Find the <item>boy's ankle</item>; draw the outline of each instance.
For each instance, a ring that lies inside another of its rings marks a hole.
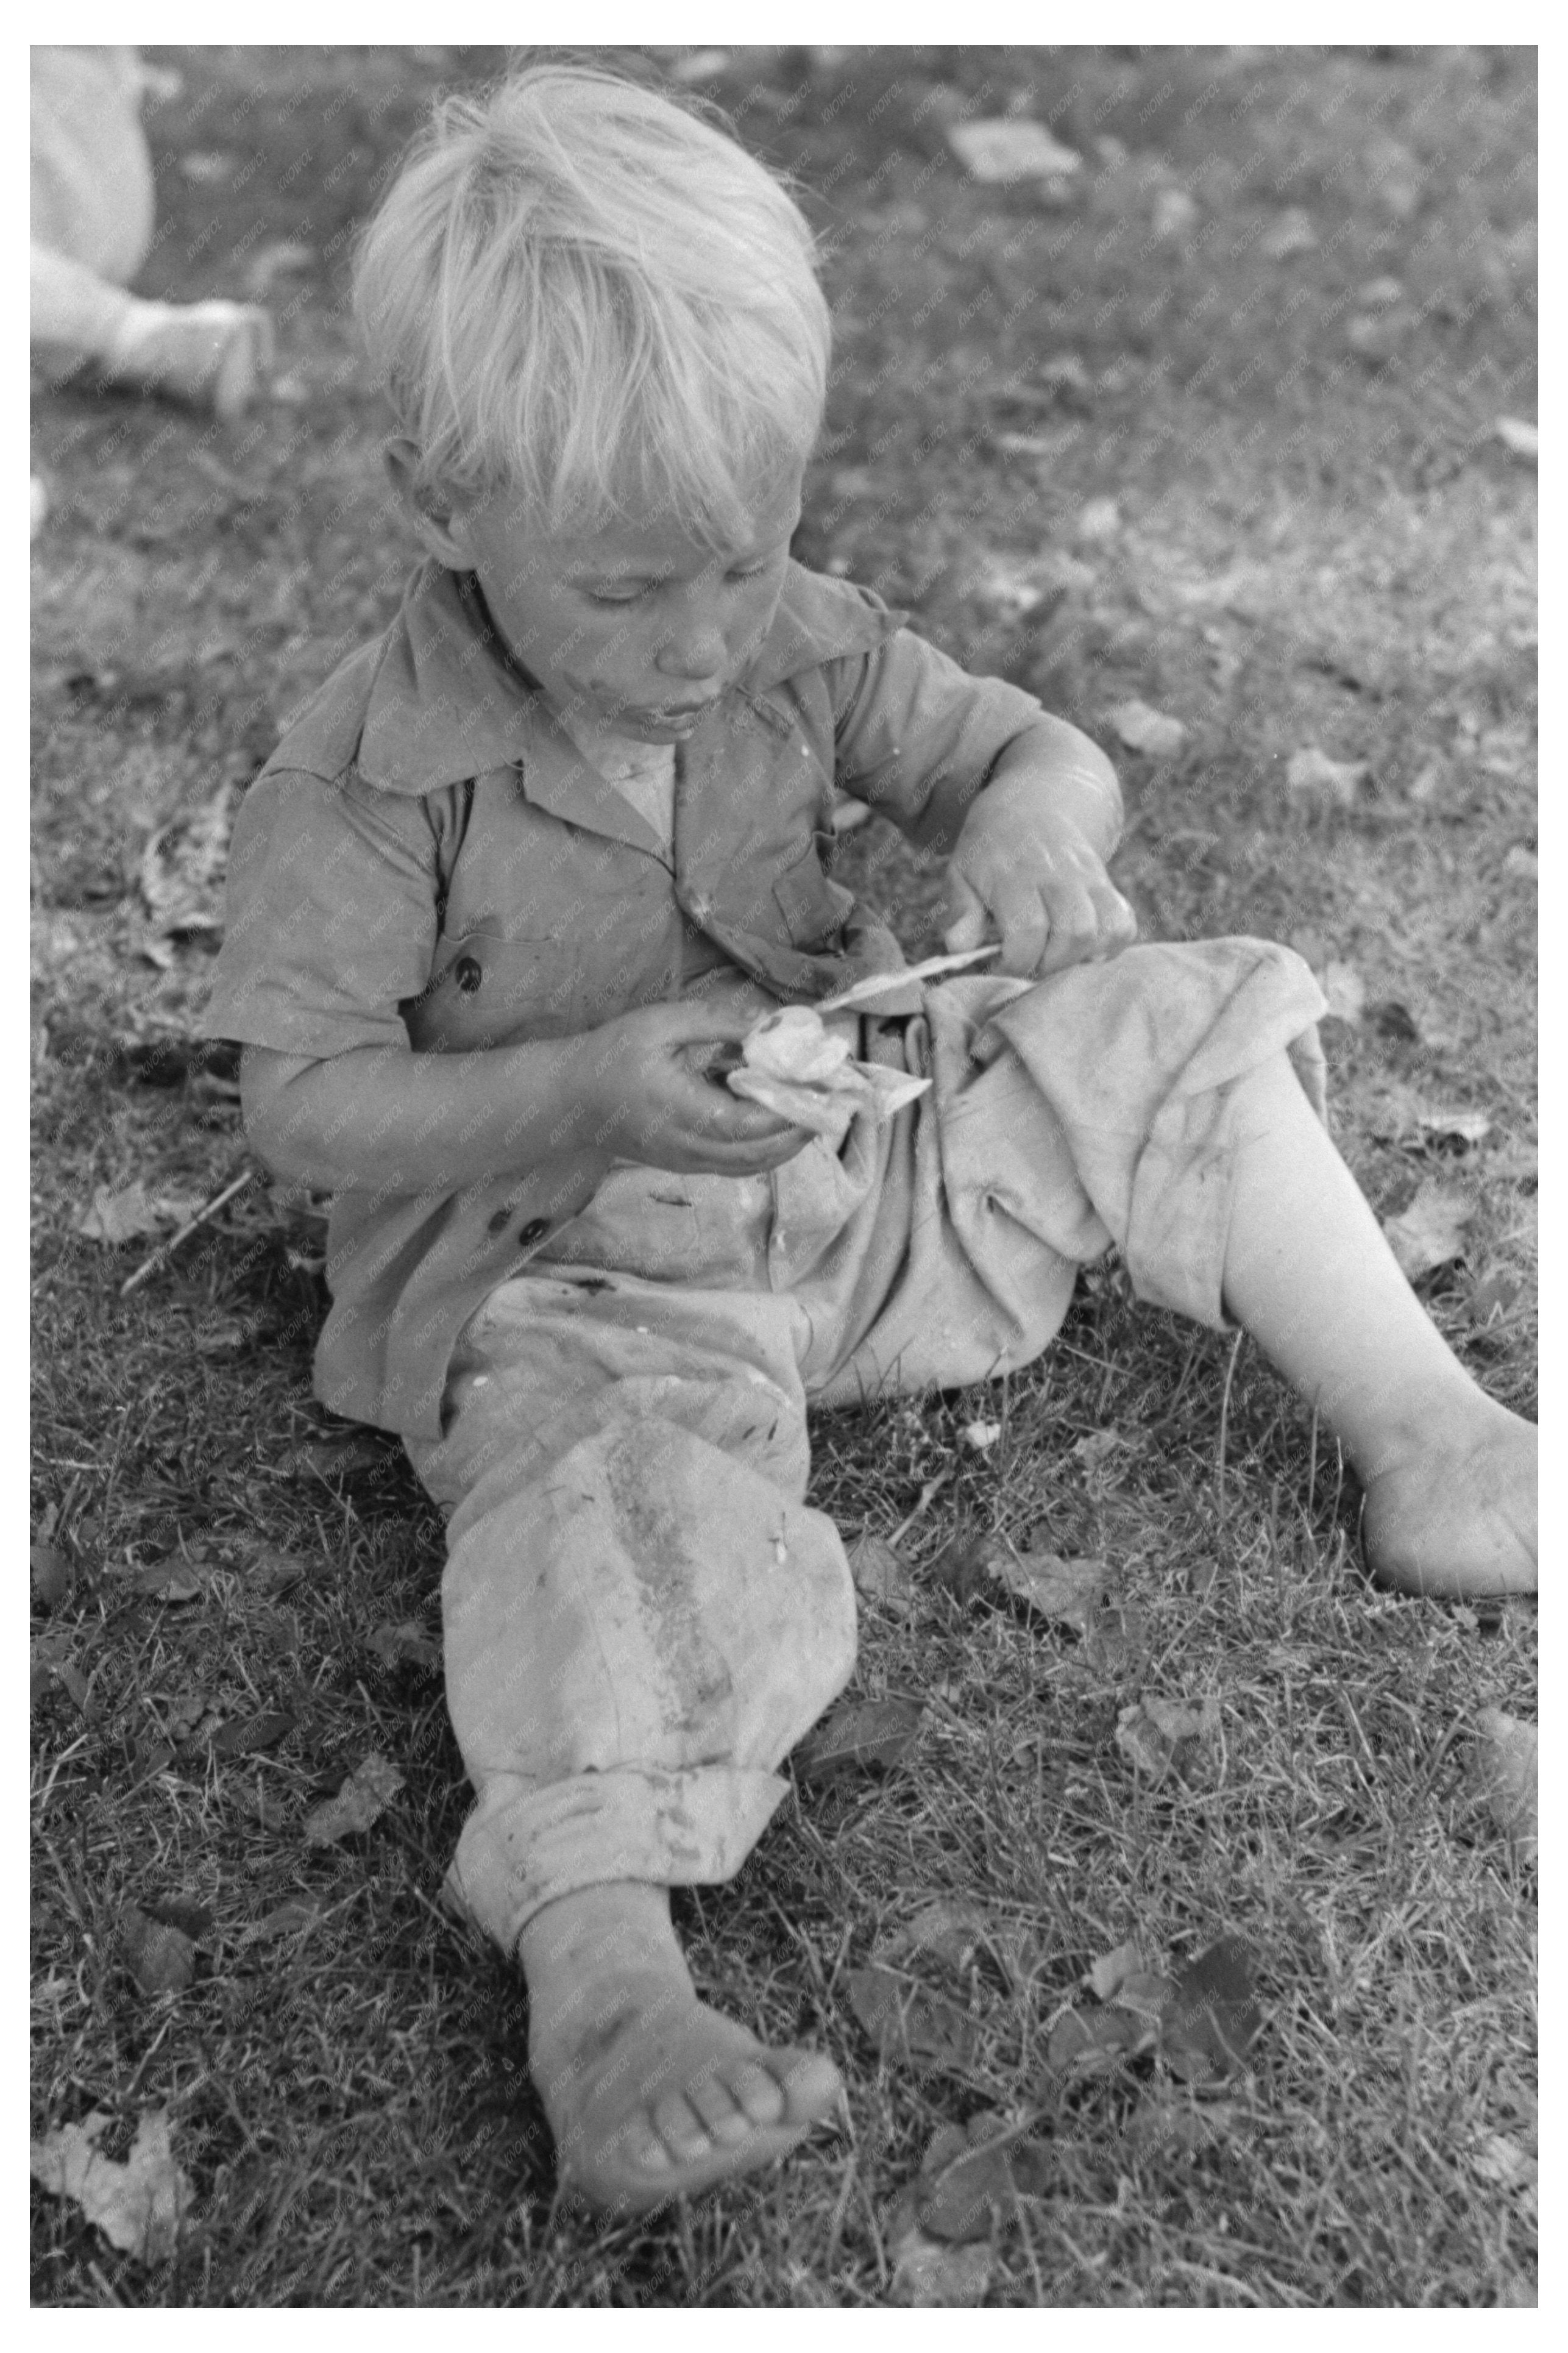
[[[568,1972],[582,1978],[666,1968],[672,1963],[684,1972],[684,1963],[670,1922],[668,1888],[638,1880],[595,1883],[557,1898],[536,1913],[520,1936],[517,1956],[530,1982]]]

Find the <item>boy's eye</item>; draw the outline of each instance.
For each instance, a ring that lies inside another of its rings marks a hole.
[[[626,606],[637,602],[656,592],[662,583],[651,582],[639,585],[612,586],[586,588],[584,592],[591,602],[600,606]],[[770,567],[765,561],[749,566],[732,568],[725,575],[726,582],[733,584],[745,583],[763,576]]]

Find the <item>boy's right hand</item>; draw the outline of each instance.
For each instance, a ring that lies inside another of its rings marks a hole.
[[[626,1159],[673,1171],[742,1176],[770,1169],[794,1157],[809,1139],[807,1132],[730,1092],[721,1072],[706,1075],[702,1064],[725,1045],[736,1048],[758,1018],[754,1005],[727,1012],[721,999],[698,999],[643,1008],[604,1023],[583,1040],[590,1139]]]

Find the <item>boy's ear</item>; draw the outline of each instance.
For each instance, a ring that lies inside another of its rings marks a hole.
[[[438,494],[416,487],[419,458],[418,447],[406,436],[392,436],[384,446],[384,461],[390,482],[407,518],[426,552],[449,569],[465,571],[472,568],[472,554],[462,517],[442,503]]]

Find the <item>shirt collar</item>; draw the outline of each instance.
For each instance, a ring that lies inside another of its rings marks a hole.
[[[537,688],[531,687],[499,639],[472,577],[427,561],[414,576],[398,616],[387,632],[369,696],[357,761],[359,775],[373,787],[421,795],[491,771],[522,764],[547,741],[576,756]],[[771,628],[731,691],[761,693],[826,660],[872,649],[900,628],[905,617],[852,584],[813,573],[792,562]]]

